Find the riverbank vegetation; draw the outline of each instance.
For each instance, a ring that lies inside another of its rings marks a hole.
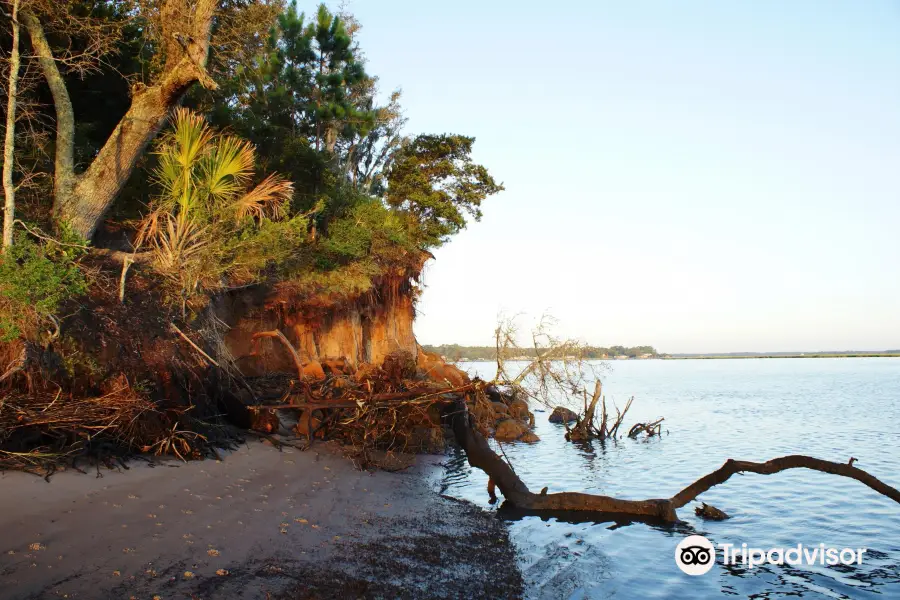
[[[236,302],[232,291],[251,290],[264,304],[276,296],[281,306],[376,305],[386,292],[415,295],[414,281],[431,251],[481,216],[481,201],[504,189],[472,156],[474,138],[461,134],[408,132],[400,92],[380,89],[377,76],[369,72],[357,34],[361,25],[348,12],[275,0],[127,2],[14,0],[0,18],[5,56],[4,236],[0,270],[0,385],[16,402],[0,403],[0,412],[18,426],[4,428],[0,446],[68,456],[99,444],[101,438],[122,442],[111,423],[94,429],[67,418],[50,419],[60,405],[86,398],[117,398],[122,389],[163,409],[156,416],[167,429],[193,427],[189,419],[213,419],[221,413],[220,380],[239,382],[242,376],[224,346],[224,313],[210,307]],[[156,447],[145,435],[128,448]],[[52,405],[44,419],[34,415]],[[196,363],[197,350],[209,359]]]
[[[760,464],[731,461],[670,499],[637,501],[574,493],[534,494],[486,441],[504,427],[513,441],[535,442],[526,398],[548,402],[558,392],[583,397],[586,408],[573,431],[615,438],[625,412],[597,426],[593,414],[602,396],[598,387],[588,401],[587,371],[558,371],[597,358],[657,356],[652,346],[594,348],[537,331],[529,350],[516,348],[510,326],[498,328],[497,344],[482,356],[498,361],[495,381],[478,381],[417,346],[410,332],[419,273],[431,252],[480,216],[482,201],[504,189],[472,156],[475,138],[459,133],[407,132],[400,91],[381,90],[376,76],[368,72],[353,15],[321,5],[307,13],[278,0],[64,0],[10,0],[0,15],[4,52],[4,227],[0,284],[0,468],[20,468],[46,476],[61,465],[77,467],[82,458],[105,461],[135,453],[169,454],[184,459],[210,455],[236,439],[226,420],[283,445],[274,435],[289,426],[305,448],[321,436],[350,441],[364,466],[381,452],[424,449],[442,442],[450,431],[472,465],[486,470],[508,501],[528,510],[590,510],[675,521],[675,510],[736,472],[771,473],[802,467],[851,477],[900,502],[900,493],[853,466],[790,456]],[[522,355],[534,359],[515,374],[506,365]],[[408,348],[385,352],[400,336],[406,326]],[[638,430],[659,435],[658,421]]]

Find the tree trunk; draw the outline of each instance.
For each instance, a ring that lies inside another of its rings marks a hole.
[[[165,123],[170,111],[180,100],[188,86],[166,92],[157,85],[145,89],[136,94],[128,111],[116,127],[108,140],[86,171],[78,177],[73,193],[56,196],[55,213],[60,220],[69,223],[73,229],[87,239],[91,238],[103,217],[128,180],[137,162],[153,139]]]
[[[171,110],[195,81],[200,81],[205,87],[214,88],[215,84],[205,71],[216,0],[165,0],[160,7],[162,45],[165,49],[166,59],[162,72],[152,86],[135,86],[131,106],[84,174],[76,175],[74,165],[74,142],[75,120],[70,97],[39,20],[33,12],[22,12],[35,52],[52,93],[57,117],[54,199],[54,213],[57,219],[70,224],[76,232],[90,240],[106,212],[129,178],[138,160],[163,125]]]
[[[15,216],[15,189],[13,183],[13,172],[15,160],[15,133],[18,77],[20,68],[19,39],[20,29],[18,19],[19,0],[11,0],[12,12],[11,18],[12,36],[12,45],[9,63],[8,96],[6,126],[4,146],[4,158],[2,175],[5,198],[2,244],[4,249],[12,245]]]
[[[61,199],[72,197],[76,181],[74,165],[74,141],[75,123],[74,112],[64,80],[58,69],[42,26],[36,15],[29,10],[22,10],[23,22],[31,38],[32,46],[52,95],[57,118],[56,148],[54,170],[54,213]]]

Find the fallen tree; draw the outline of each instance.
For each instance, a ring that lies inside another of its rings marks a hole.
[[[842,464],[802,455],[793,455],[776,458],[763,463],[729,459],[718,469],[699,479],[670,498],[631,500],[577,492],[547,493],[547,488],[534,494],[509,465],[491,449],[487,441],[474,427],[464,396],[456,401],[452,422],[455,439],[465,452],[470,465],[483,471],[490,477],[489,488],[497,486],[508,502],[518,508],[530,511],[588,511],[662,520],[668,522],[678,522],[677,509],[683,507],[711,488],[728,480],[733,474],[746,472],[768,475],[795,468],[804,468],[854,479],[900,504],[900,491],[850,463]]]

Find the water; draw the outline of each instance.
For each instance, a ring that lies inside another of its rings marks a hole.
[[[581,522],[554,517],[515,517],[500,509],[497,517],[507,518],[531,598],[718,598],[728,596],[763,598],[900,598],[900,506],[855,480],[799,469],[772,475],[738,475],[699,497],[733,516],[724,522],[706,522],[693,515],[694,502],[678,511],[684,525],[658,526],[643,523]],[[662,438],[576,445],[563,440],[563,426],[548,423],[549,412],[536,412],[536,431],[543,441],[536,444],[503,444],[518,474],[534,492],[548,485],[551,491],[584,491],[633,499],[668,497],[730,458],[761,461],[787,454],[806,454],[839,462],[857,457],[857,465],[895,487],[900,487],[900,358],[864,358],[860,359],[770,359],[613,362],[603,379],[606,398],[621,405],[632,395],[636,397],[624,426],[665,416]],[[750,569],[717,564],[705,575],[690,578],[674,565],[674,550],[680,540],[693,533],[704,535],[715,544],[726,543],[762,548],[824,545],[868,549],[862,566],[767,566]],[[470,468],[461,454],[451,456],[441,485],[445,494],[469,500],[490,511],[499,510],[488,502],[485,473]],[[463,368],[489,378],[493,373],[493,363],[466,363]]]

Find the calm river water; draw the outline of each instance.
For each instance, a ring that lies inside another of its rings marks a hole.
[[[804,470],[793,470],[770,476],[738,475],[700,497],[733,516],[725,522],[706,522],[693,515],[693,503],[678,511],[685,524],[669,527],[641,523],[583,522],[562,518],[515,517],[500,510],[497,518],[507,518],[529,591],[532,598],[673,598],[702,599],[729,596],[761,598],[900,598],[900,506],[853,480]],[[636,398],[624,425],[665,416],[662,438],[577,446],[563,440],[563,426],[548,423],[549,412],[535,412],[541,443],[503,445],[518,474],[535,490],[549,485],[550,491],[584,491],[635,499],[669,496],[730,458],[760,460],[796,453],[842,462],[854,455],[862,468],[897,488],[900,482],[900,359],[886,358],[839,359],[654,360],[613,362],[603,378],[605,396],[621,405],[630,395]],[[723,565],[720,558],[708,574],[693,577],[683,574],[674,563],[675,547],[685,535],[702,534],[716,544],[727,543],[762,548],[820,545],[869,549],[861,566],[764,566],[751,569]],[[451,456],[441,486],[445,494],[472,501],[488,510],[499,510],[487,502],[485,474],[468,466],[462,455]],[[464,363],[463,368],[490,378],[494,371],[491,363]]]

